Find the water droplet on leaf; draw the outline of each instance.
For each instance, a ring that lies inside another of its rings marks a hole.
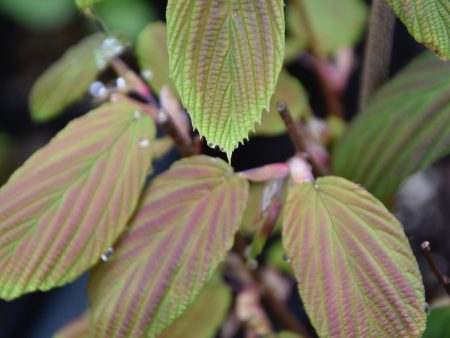
[[[163,124],[167,122],[168,120],[168,115],[165,111],[161,110],[160,110],[157,117],[158,121],[158,123]]]
[[[250,270],[254,270],[258,268],[258,261],[256,259],[252,259],[247,262],[247,266]]]
[[[94,97],[99,97],[104,96],[107,92],[107,90],[104,85],[103,82],[99,81],[96,81],[92,82],[89,88],[89,93]]]
[[[111,246],[106,252],[101,255],[101,260],[105,262],[107,262],[111,256],[114,252],[114,250]]]
[[[144,79],[148,81],[152,79],[153,77],[153,73],[150,69],[146,69],[146,70],[141,71],[141,75]]]
[[[319,185],[318,184],[314,184],[314,189],[317,190],[319,189]]]
[[[141,148],[145,148],[149,147],[150,143],[150,141],[146,138],[141,138],[138,143]]]
[[[424,304],[424,310],[427,316],[428,315],[429,315],[431,311],[431,309],[430,305],[426,302]]]
[[[135,110],[134,113],[134,118],[137,120],[141,118],[142,114],[139,110]]]
[[[116,80],[116,86],[118,89],[122,89],[126,88],[127,84],[124,78],[122,77],[118,77]]]
[[[103,40],[100,48],[96,50],[95,56],[96,64],[99,69],[103,69],[107,64],[114,56],[119,55],[123,51],[125,47],[117,38],[113,37],[108,37]]]

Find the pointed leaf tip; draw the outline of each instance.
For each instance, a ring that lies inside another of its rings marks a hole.
[[[232,245],[235,233],[242,219],[248,195],[248,182],[237,174],[224,161],[206,156],[195,156],[175,163],[169,170],[157,177],[145,191],[138,210],[129,225],[129,230],[119,242],[115,253],[107,263],[98,265],[92,273],[89,285],[89,293],[92,306],[92,321],[96,327],[93,337],[125,338],[130,337],[156,338],[176,317],[179,317],[209,279]]]
[[[42,73],[33,85],[29,99],[30,110],[32,119],[37,122],[45,122],[55,117],[71,104],[80,99],[101,71],[105,69],[111,59],[122,52],[125,46],[117,38],[99,33],[87,37],[68,49],[63,56]]]
[[[226,0],[222,1],[169,0],[167,8],[168,36],[170,74],[174,79],[182,100],[190,115],[194,126],[210,143],[218,146],[226,152],[229,160],[234,149],[247,137],[249,133],[260,120],[263,109],[268,108],[284,58],[284,30],[284,0],[249,1]]]
[[[151,147],[143,147],[138,144],[144,139],[151,143],[155,134],[154,122],[148,117],[135,118],[136,107],[118,102],[105,105],[73,121],[46,146],[37,152],[18,169],[0,191],[0,298],[13,299],[25,293],[40,290],[44,291],[71,281],[80,275],[97,262],[113,243],[124,228],[137,203],[141,190],[150,167]]]
[[[425,327],[426,315],[423,306],[425,302],[421,276],[402,226],[383,205],[365,190],[355,184],[338,177],[323,177],[314,182],[304,183],[290,188],[285,212],[282,236],[285,249],[290,259],[298,284],[300,294],[312,323],[320,337],[420,337]]]

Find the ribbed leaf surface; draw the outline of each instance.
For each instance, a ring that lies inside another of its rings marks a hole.
[[[450,64],[442,62],[435,56],[430,53],[420,57],[378,92],[369,104],[366,111],[359,115],[353,122],[333,155],[333,167],[336,174],[346,177],[365,186],[369,191],[382,200],[389,199],[408,176],[427,167],[435,161],[450,152]]]
[[[397,15],[406,26],[411,35],[419,42],[423,43],[437,54],[444,59],[450,59],[450,1],[446,0],[385,0],[393,9]]]
[[[168,40],[171,76],[175,79],[178,91],[192,119],[194,127],[212,144],[217,145],[227,153],[229,158],[232,152],[248,135],[254,128],[255,123],[260,121],[262,110],[268,108],[284,58],[284,0],[222,0],[218,1],[194,0],[179,1],[169,0],[167,9],[168,31]]]
[[[97,76],[108,64],[112,58],[123,51],[124,47],[119,40],[113,37],[108,37],[102,34],[95,34],[82,40],[76,45],[68,49],[61,59],[56,62],[41,75],[33,86],[30,96],[30,108],[32,117],[35,121],[42,122],[46,121],[54,117],[65,108],[81,97],[88,89],[90,84],[95,80]]]
[[[97,262],[124,229],[130,216],[134,210],[150,167],[151,145],[155,132],[152,120],[144,115],[137,120],[134,107],[120,102],[105,105],[72,122],[45,147],[34,154],[10,179],[0,191],[0,298],[11,299],[35,290],[47,290],[71,281]]]
[[[217,282],[213,282],[205,286],[194,301],[183,314],[182,316],[177,319],[158,336],[158,338],[174,338],[178,337],[187,338],[213,338],[225,319],[226,315],[231,303],[232,297],[230,289],[227,285]]]
[[[156,337],[160,338],[212,338],[219,329],[225,318],[228,310],[231,304],[232,296],[231,291],[227,285],[216,281],[212,281],[205,286],[200,292],[193,303],[187,308],[183,315],[171,323],[162,333]],[[86,313],[65,326],[57,332],[54,338],[90,338],[90,323],[88,313]]]
[[[248,194],[248,182],[234,173],[224,161],[204,156],[195,156],[175,163],[168,171],[157,177],[150,187],[146,190],[138,211],[132,220],[127,234],[119,243],[116,251],[109,262],[99,265],[94,271],[91,277],[89,291],[92,307],[93,322],[96,324],[94,337],[125,338],[155,337],[186,309],[223,259],[233,243],[234,235],[241,221]]]
[[[420,337],[425,327],[426,315],[424,309],[424,292],[418,267],[401,224],[389,213],[383,205],[365,190],[350,182],[338,177],[325,177],[313,182],[305,183],[290,188],[287,201],[282,235],[284,247],[290,259],[298,283],[299,291],[310,319],[320,337]]]
[[[171,89],[175,92],[175,86],[172,79],[169,78],[169,60],[167,42],[167,31],[165,23],[161,22],[151,23],[139,34],[136,45],[136,53],[142,75],[146,80],[158,94],[164,85],[169,85]]]
[[[67,324],[54,335],[54,338],[89,338],[89,317],[87,312],[83,314],[83,315]]]

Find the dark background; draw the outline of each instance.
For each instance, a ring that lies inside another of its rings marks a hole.
[[[65,114],[53,121],[42,125],[36,125],[30,119],[27,104],[28,94],[33,83],[40,74],[70,46],[92,31],[93,27],[78,13],[69,0],[66,11],[60,12],[58,24],[48,27],[50,19],[36,23],[36,12],[28,5],[34,0],[0,0],[0,44],[1,48],[0,75],[0,131],[9,134],[8,148],[1,150],[8,154],[8,159],[0,169],[0,182],[4,182],[10,173],[33,152],[48,142],[51,137],[74,117],[84,114],[91,106],[88,98],[68,109]],[[419,175],[409,182],[399,195],[396,214],[405,225],[406,231],[422,269],[429,300],[441,294],[441,289],[428,269],[418,248],[421,240],[431,240],[437,261],[444,272],[448,272],[450,227],[449,223],[450,167],[448,160],[443,160],[434,167]],[[12,302],[0,301],[0,338],[50,338],[56,330],[82,312],[88,306],[85,292],[87,277],[83,276],[74,283],[47,293],[33,293]],[[266,163],[285,160],[292,155],[293,149],[286,136],[270,138],[255,138],[238,149],[233,156],[233,164],[238,171]],[[116,14],[104,10],[113,28],[126,30],[130,36],[144,26],[148,20],[163,19],[166,1],[135,1],[120,1],[130,6],[135,5],[138,10],[127,14],[117,4]],[[391,72],[395,73],[423,48],[409,36],[402,24],[397,23]],[[323,114],[324,105],[313,75],[298,62],[288,67],[290,72],[300,78],[310,94],[310,102],[316,114]],[[346,117],[350,119],[355,114],[363,41],[357,47],[358,63],[351,77],[350,84],[343,97]],[[5,3],[20,2],[24,8],[21,13]],[[168,160],[159,164],[161,170],[169,164]],[[298,309],[299,300],[293,300],[293,307]],[[132,56],[129,52],[125,58],[132,60]]]

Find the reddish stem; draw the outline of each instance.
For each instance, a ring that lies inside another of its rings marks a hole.
[[[421,247],[424,252],[427,261],[431,269],[437,278],[438,280],[443,286],[448,294],[449,296],[450,294],[450,278],[441,272],[437,266],[437,265],[434,260],[431,253],[430,243],[428,241],[424,241],[421,245]]]

